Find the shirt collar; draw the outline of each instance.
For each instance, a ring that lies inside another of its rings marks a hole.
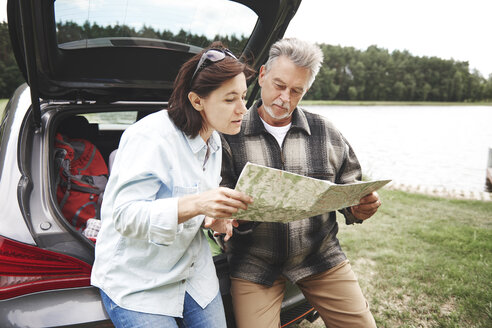
[[[200,135],[199,133],[196,137],[192,138],[186,135],[185,136],[186,139],[193,153],[197,153],[201,151],[201,150],[205,148],[206,150],[207,145]],[[219,150],[220,146],[220,137],[219,135],[215,130],[210,137],[209,140],[208,145],[210,149],[210,152],[213,153]]]
[[[253,135],[262,133],[267,132],[264,126],[258,113],[258,109],[262,104],[262,100],[260,99],[250,108],[249,113],[249,117],[242,128],[244,129],[244,135]],[[292,124],[290,129],[299,129],[303,131],[308,135],[312,135],[311,134],[310,128],[306,117],[302,109],[297,106],[292,115]]]

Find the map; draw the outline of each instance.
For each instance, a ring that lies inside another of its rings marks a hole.
[[[287,222],[302,219],[352,206],[358,204],[360,199],[390,182],[392,180],[378,180],[366,182],[359,182],[341,185],[332,183],[328,181],[316,179],[248,162],[243,169],[236,185],[235,189],[243,192],[254,198],[254,202],[248,205],[248,210],[239,210],[233,217],[239,220],[259,221],[268,222]]]

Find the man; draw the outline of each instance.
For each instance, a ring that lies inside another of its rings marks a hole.
[[[286,278],[297,284],[311,304],[315,307],[328,327],[376,327],[373,317],[349,263],[339,244],[337,237],[338,228],[335,212],[325,214],[288,223],[262,223],[242,222],[226,245],[231,273],[231,290],[237,327],[280,327],[280,312]],[[271,48],[268,61],[260,70],[261,101],[257,102],[244,117],[240,134],[232,136],[223,135],[223,164],[222,171],[223,185],[234,187],[242,169],[247,161],[341,184],[350,183],[361,179],[361,168],[352,148],[338,130],[324,117],[299,109],[297,105],[312,84],[323,60],[322,52],[319,47],[296,39],[283,39],[276,42]],[[345,216],[347,224],[360,223],[373,215],[381,204],[377,192],[363,197],[360,204],[340,211]]]

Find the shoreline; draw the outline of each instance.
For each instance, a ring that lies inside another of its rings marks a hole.
[[[492,193],[484,191],[472,191],[452,189],[448,189],[441,187],[427,187],[419,185],[411,185],[400,183],[393,182],[383,187],[383,189],[394,190],[412,193],[438,197],[449,199],[466,200],[476,200],[481,201],[492,202]]]
[[[299,107],[308,106],[410,106],[408,107],[415,106],[481,106],[492,107],[492,101],[468,102],[443,102],[421,101],[367,101],[359,100],[361,101],[339,100],[301,100]]]

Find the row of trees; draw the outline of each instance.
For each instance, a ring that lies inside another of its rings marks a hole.
[[[195,45],[201,47],[207,47],[212,41],[201,35],[191,34],[182,30],[175,34],[173,32],[166,30],[161,31],[155,30],[151,27],[143,26],[139,31],[126,25],[102,26],[95,23],[91,24],[87,22],[81,26],[73,22],[57,23],[57,40],[59,44],[74,41],[85,39],[93,39],[103,37],[137,37],[164,40],[172,41]],[[225,44],[235,53],[240,53],[247,43],[247,38],[243,37],[239,38],[234,35],[230,36],[218,36],[213,40],[221,41]]]
[[[408,51],[395,51],[390,53],[386,49],[371,46],[365,50],[358,50],[354,48],[320,44],[324,56],[324,61],[319,74],[305,99],[320,100],[437,101],[448,101],[452,102],[492,100],[492,74],[486,79],[476,70],[471,71],[467,62],[445,60],[435,57],[419,57],[411,55]],[[204,47],[212,42],[204,36],[191,34],[182,30],[176,34],[169,31],[158,31],[146,26],[139,30],[124,25],[106,26],[86,23],[82,25],[71,22],[57,23],[57,37],[59,43],[110,36],[117,37],[125,37],[129,36],[160,39],[188,43]],[[11,48],[7,23],[3,22],[0,26],[0,92],[0,98],[8,98],[19,84],[24,81],[17,67]],[[214,38],[227,44],[233,52],[238,53],[243,49],[247,39],[243,37],[239,38],[234,36],[218,37]]]
[[[8,31],[8,26],[6,22],[2,22],[0,25],[0,98],[9,98],[17,87],[25,81],[22,75],[19,70],[13,54]]]
[[[306,98],[311,99],[348,100],[381,100],[404,101],[447,101],[451,102],[492,100],[492,74],[486,79],[476,70],[470,71],[468,62],[441,59],[436,57],[419,57],[413,56],[407,51],[395,51],[389,54],[388,50],[372,46],[363,51],[348,47],[344,47],[321,44],[325,58],[323,65],[317,78]]]

